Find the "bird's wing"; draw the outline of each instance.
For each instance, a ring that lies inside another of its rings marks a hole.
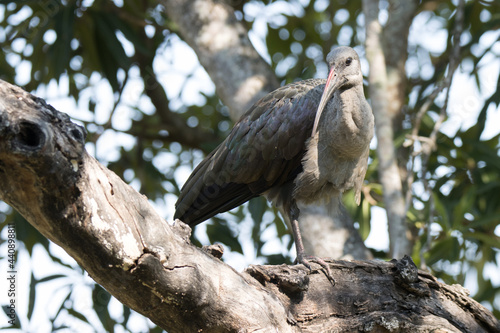
[[[234,208],[272,188],[293,180],[302,169],[301,160],[304,153],[305,143],[311,133],[317,107],[325,80],[312,79],[284,86],[265,96],[247,111],[236,124],[227,138],[197,166],[183,187],[176,205],[175,217],[191,225],[195,225],[217,214]]]

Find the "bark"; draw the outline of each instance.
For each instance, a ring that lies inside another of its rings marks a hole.
[[[325,331],[348,332],[437,332],[499,332],[500,324],[485,308],[470,298],[462,287],[444,285],[427,273],[418,270],[408,256],[399,261],[384,262],[338,261],[330,264],[336,283],[332,285],[320,268],[309,272],[304,266],[252,266],[240,274],[218,259],[195,247],[189,242],[190,228],[179,221],[167,223],[152,208],[146,199],[87,154],[84,149],[85,131],[70,121],[68,116],[57,111],[43,101],[0,79],[0,198],[17,210],[44,235],[65,249],[94,279],[124,304],[144,315],[169,332],[314,332]]]
[[[377,141],[377,155],[379,159],[379,175],[383,190],[385,206],[388,221],[390,245],[390,257],[397,257],[412,253],[411,235],[406,224],[406,214],[401,177],[400,177],[394,141],[393,119],[395,114],[402,105],[401,100],[398,96],[398,86],[402,83],[397,70],[390,65],[386,67],[385,51],[383,45],[383,30],[378,18],[379,8],[378,10],[379,0],[363,0],[363,11],[365,16],[366,38],[365,42],[366,52],[366,57],[370,65],[369,78],[369,91],[371,103],[375,118],[375,126]],[[405,65],[396,63],[396,67]],[[401,15],[401,20],[407,16]],[[414,6],[407,6],[411,10]],[[406,54],[406,50],[401,54]]]
[[[17,210],[45,236],[66,250],[93,278],[120,301],[151,319],[155,323],[170,332],[195,332],[200,328],[214,332],[232,331],[238,325],[245,327],[273,327],[282,332],[290,331],[284,308],[276,298],[261,288],[252,287],[250,282],[230,267],[197,249],[189,243],[190,228],[182,223],[167,224],[152,208],[145,197],[123,182],[118,176],[102,166],[84,151],[84,130],[70,121],[69,117],[53,109],[42,100],[0,80],[0,198]],[[255,313],[268,313],[274,315],[256,317]]]
[[[405,65],[408,57],[408,37],[410,26],[416,13],[418,3],[414,0],[404,2],[393,0],[389,2],[389,16],[383,31],[383,44],[387,73],[387,94],[388,98],[391,102],[388,105],[388,112],[391,116],[394,130],[397,135],[401,133],[406,112],[406,100],[408,92],[407,87],[407,78],[405,69]],[[401,146],[396,149],[400,178],[405,181],[408,177],[408,172],[407,168],[409,157],[409,152],[407,147]],[[414,239],[411,237],[409,246],[413,247]],[[406,193],[405,183],[403,181],[403,191]]]
[[[387,97],[391,101],[388,105],[388,113],[391,117],[395,133],[398,135],[403,131],[403,124],[407,110],[406,104],[408,91],[407,86],[408,80],[406,75],[405,66],[408,56],[408,40],[409,30],[417,11],[418,2],[414,0],[403,2],[395,0],[390,0],[388,20],[383,30],[383,45],[388,79],[387,84]],[[399,147],[395,147],[400,179],[402,180],[402,196],[405,203],[405,217],[412,199],[411,197],[412,189],[408,181],[410,177],[408,168],[409,158],[409,149],[403,145]],[[414,226],[406,224],[406,218],[404,225],[394,231],[393,235],[403,231],[403,227],[407,230],[397,238],[394,242],[403,242],[402,249],[407,253],[412,253],[413,248],[419,231]]]
[[[163,2],[167,16],[175,23],[183,38],[194,50],[198,56],[200,62],[209,74],[217,89],[217,93],[225,105],[229,107],[232,120],[237,121],[250,105],[279,86],[278,82],[274,73],[270,67],[257,53],[249,41],[246,29],[236,18],[233,9],[228,5],[220,1],[202,0],[195,1],[181,0]],[[354,226],[351,217],[344,211],[338,216],[329,216],[326,205],[308,205],[301,208],[299,223],[307,253],[321,257],[342,258],[371,259],[372,255],[366,247]]]

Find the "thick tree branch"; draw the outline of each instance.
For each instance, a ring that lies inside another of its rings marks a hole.
[[[170,332],[312,332],[327,331],[348,332],[359,331],[382,332],[428,332],[439,328],[454,332],[499,332],[500,324],[485,308],[467,296],[463,287],[442,285],[426,272],[419,272],[408,257],[393,262],[335,262],[331,266],[336,283],[333,287],[320,269],[309,272],[304,266],[253,266],[241,275],[226,264],[194,247],[189,241],[190,228],[178,221],[169,225],[153,210],[146,199],[87,154],[84,149],[85,130],[70,121],[68,116],[57,111],[43,101],[0,79],[0,198],[16,209],[45,236],[61,246],[99,283],[122,302]]]
[[[195,332],[202,328],[207,331],[236,331],[238,327],[255,328],[272,327],[279,331],[291,332],[283,306],[276,298],[261,288],[257,288],[230,267],[201,251],[189,243],[190,228],[183,224],[169,225],[154,211],[145,198],[86,153],[84,149],[84,130],[70,121],[68,116],[55,110],[43,101],[5,82],[0,80],[0,198],[16,209],[45,236],[62,247],[88,272],[90,276],[125,304],[146,316],[170,332]],[[265,317],[259,313],[269,313]]]

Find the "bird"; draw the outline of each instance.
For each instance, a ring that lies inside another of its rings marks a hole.
[[[298,222],[300,212],[297,203],[309,204],[335,201],[340,202],[342,195],[346,190],[354,188],[356,204],[360,203],[362,185],[367,170],[369,149],[374,129],[374,117],[370,106],[364,97],[363,80],[359,56],[353,48],[341,45],[331,50],[326,59],[329,69],[328,79],[310,79],[284,85],[263,97],[246,111],[232,129],[226,139],[195,168],[183,186],[175,206],[174,219],[179,219],[192,227],[218,214],[234,208],[257,196],[264,196],[278,207],[288,226],[292,229],[297,255],[296,263],[311,268],[310,262],[316,262],[325,268],[327,276],[332,280],[330,269],[323,259],[305,253]]]

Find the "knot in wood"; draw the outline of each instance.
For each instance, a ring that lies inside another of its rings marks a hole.
[[[190,243],[190,238],[192,231],[191,227],[189,225],[178,219],[175,219],[173,224],[171,226],[173,231],[182,238],[185,242]]]
[[[395,263],[395,268],[398,275],[401,280],[407,283],[414,283],[418,281],[418,269],[412,260],[408,255],[405,255],[400,261],[394,260],[391,262]]]
[[[223,255],[224,251],[224,249],[222,245],[220,244],[213,244],[211,245],[206,245],[202,247],[202,251],[218,259],[221,259]]]
[[[277,266],[265,266],[251,265],[245,271],[252,276],[264,286],[270,283],[278,287],[284,294],[291,295],[297,294],[308,290],[310,280],[307,269],[294,266],[289,266],[284,264]]]

